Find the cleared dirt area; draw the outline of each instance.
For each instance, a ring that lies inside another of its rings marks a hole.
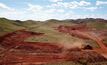
[[[62,25],[58,27],[59,32],[67,33],[71,35],[71,36],[75,36],[83,39],[90,39],[96,42],[98,43],[96,44],[98,44],[100,48],[94,48],[93,50],[97,52],[98,53],[99,53],[105,57],[107,58],[107,47],[104,45],[103,40],[105,38],[104,34],[105,35],[107,31],[100,31],[92,30],[92,29],[85,26],[78,26],[80,25],[76,26],[64,26]],[[97,32],[97,33],[96,34],[96,32]]]
[[[84,50],[80,48],[71,48],[67,49],[61,45],[57,43],[53,43],[39,42],[25,42],[24,39],[25,39],[32,36],[43,36],[44,34],[45,33],[40,33],[32,32],[24,30],[20,30],[10,33],[7,34],[1,37],[0,38],[0,47],[2,48],[0,52],[0,65],[27,65],[27,64],[29,65],[33,63],[34,65],[39,64],[44,64],[57,62],[72,61],[80,63],[83,61],[81,60],[86,60],[86,62],[91,62],[89,63],[98,62],[107,61],[106,57],[105,59],[101,54],[103,53],[99,53],[95,52],[99,50]],[[98,42],[98,44],[102,47],[99,49],[103,50],[107,48],[101,43],[103,42],[99,41],[98,40],[100,39],[95,36],[96,37],[92,37],[88,34],[87,33],[83,34],[84,33],[78,30],[74,30],[74,31],[71,30],[66,32],[70,32],[70,36],[72,32],[72,34],[79,36],[78,35],[82,37],[89,38],[87,37],[91,38],[97,42]],[[67,31],[62,31],[62,28],[61,28],[57,30],[61,30],[61,32],[65,32]],[[63,29],[66,30],[67,30],[67,28]],[[74,33],[75,31],[75,34]]]

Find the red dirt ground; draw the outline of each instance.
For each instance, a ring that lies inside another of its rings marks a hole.
[[[104,31],[105,30],[101,31],[91,30],[92,29],[85,26],[78,26],[80,25],[74,26],[66,26],[60,25],[58,28],[59,32],[68,33],[73,36],[74,36],[85,39],[90,39],[96,42],[97,42],[97,44],[101,47],[99,48],[95,48],[94,50],[99,53],[103,55],[103,56],[107,58],[107,47],[104,45],[103,40],[105,37],[105,35],[107,31],[106,30]],[[96,33],[95,34],[95,32],[96,32]]]
[[[42,64],[49,63],[57,62],[70,61],[74,61],[78,62],[80,59],[84,59],[88,61],[86,62],[92,62],[105,61],[106,59],[102,56],[94,51],[82,51],[81,49],[75,48],[73,51],[72,47],[70,50],[64,50],[64,48],[59,45],[57,44],[59,43],[52,43],[36,42],[24,42],[24,38],[25,39],[31,36],[39,36],[44,35],[44,33],[40,33],[32,32],[23,30],[19,30],[11,33],[9,33],[1,37],[0,38],[0,46],[4,48],[0,53],[0,65],[7,65],[11,64],[9,65],[14,65],[19,63],[19,65],[26,65],[26,63]],[[101,43],[98,40],[99,44]],[[61,30],[60,28],[59,30]],[[102,47],[101,49],[103,49]],[[96,38],[95,39],[96,41]]]

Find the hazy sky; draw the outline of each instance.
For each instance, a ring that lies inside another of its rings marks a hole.
[[[11,19],[27,20],[29,19],[38,20],[56,19],[70,19],[85,18],[102,18],[107,19],[107,0],[0,0],[0,17],[3,17]]]

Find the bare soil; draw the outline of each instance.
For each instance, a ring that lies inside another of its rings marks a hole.
[[[17,65],[15,64],[20,65],[25,65],[29,64],[30,65],[31,63],[36,64],[44,64],[49,63],[60,62],[69,61],[80,62],[80,60],[86,60],[88,62],[98,62],[107,61],[105,54],[107,53],[106,49],[107,49],[100,38],[98,36],[94,35],[91,34],[91,32],[79,30],[78,29],[76,30],[72,30],[71,27],[66,28],[66,27],[63,26],[63,28],[59,28],[57,29],[61,32],[68,33],[71,35],[76,35],[77,37],[88,38],[93,40],[97,42],[101,48],[99,49],[94,49],[90,51],[91,50],[85,50],[78,48],[65,49],[65,48],[61,46],[57,43],[52,43],[36,42],[26,42],[23,40],[31,36],[42,36],[45,34],[43,33],[39,33],[22,30],[20,30],[10,33],[9,33],[1,37],[0,38],[0,47],[4,48],[2,50],[1,48],[0,55],[0,65]]]

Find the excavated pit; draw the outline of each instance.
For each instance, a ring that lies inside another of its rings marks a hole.
[[[8,64],[17,63],[18,64],[23,63],[27,64],[25,63],[43,64],[56,62],[71,61],[79,62],[79,60],[87,60],[87,62],[98,62],[107,61],[107,59],[102,56],[98,53],[97,53],[94,51],[86,51],[79,48],[75,48],[67,49],[65,51],[64,47],[62,47],[57,43],[52,43],[36,42],[26,42],[23,40],[31,36],[38,36],[36,37],[43,35],[44,35],[44,33],[40,33],[32,32],[23,30],[20,30],[13,32],[5,35],[1,37],[0,38],[0,46],[1,46],[5,49],[1,52],[0,53],[0,63],[3,64],[7,65]]]

